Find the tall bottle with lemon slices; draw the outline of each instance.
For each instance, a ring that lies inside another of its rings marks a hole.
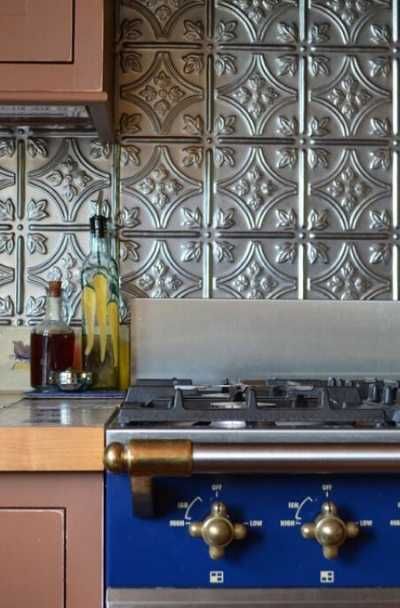
[[[118,369],[119,361],[119,282],[118,267],[111,254],[108,233],[107,218],[98,211],[90,220],[91,241],[89,254],[84,262],[81,275],[82,291],[82,357],[85,370],[93,373],[93,388],[106,389],[117,388],[119,379]]]

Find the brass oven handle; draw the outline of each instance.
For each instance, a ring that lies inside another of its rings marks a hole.
[[[146,477],[169,476],[189,476],[193,474],[222,474],[289,473],[392,473],[400,471],[400,446],[393,444],[271,444],[221,444],[195,443],[185,440],[132,440],[126,444],[112,443],[106,448],[104,460],[106,469],[113,472],[127,472],[132,475]]]
[[[104,462],[106,469],[112,472],[126,472],[139,476],[151,477],[154,476],[190,476],[192,473],[192,462],[193,458],[192,449],[192,443],[189,441],[140,441],[132,440],[125,445],[120,443],[112,443],[106,448]]]

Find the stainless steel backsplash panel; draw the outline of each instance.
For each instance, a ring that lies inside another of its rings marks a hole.
[[[137,299],[132,306],[132,377],[191,377],[197,381],[220,382],[227,377],[233,380],[281,375],[325,375],[400,376],[400,308],[398,303],[368,302],[361,303],[345,302],[339,305],[334,302],[278,302],[202,300],[181,299],[177,301]]]

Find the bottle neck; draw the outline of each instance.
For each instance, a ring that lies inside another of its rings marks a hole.
[[[90,238],[90,255],[99,255],[110,256],[110,248],[108,236],[100,237],[95,234],[91,233]]]
[[[62,321],[62,302],[61,297],[48,296],[47,300],[47,304],[46,319],[52,321]]]

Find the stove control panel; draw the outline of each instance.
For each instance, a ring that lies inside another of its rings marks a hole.
[[[154,484],[155,517],[139,518],[133,510],[130,477],[125,473],[106,473],[106,575],[108,587],[132,588],[159,587],[247,587],[251,588],[308,587],[399,587],[398,557],[400,544],[400,477],[395,475],[210,475],[181,478],[157,478]]]

